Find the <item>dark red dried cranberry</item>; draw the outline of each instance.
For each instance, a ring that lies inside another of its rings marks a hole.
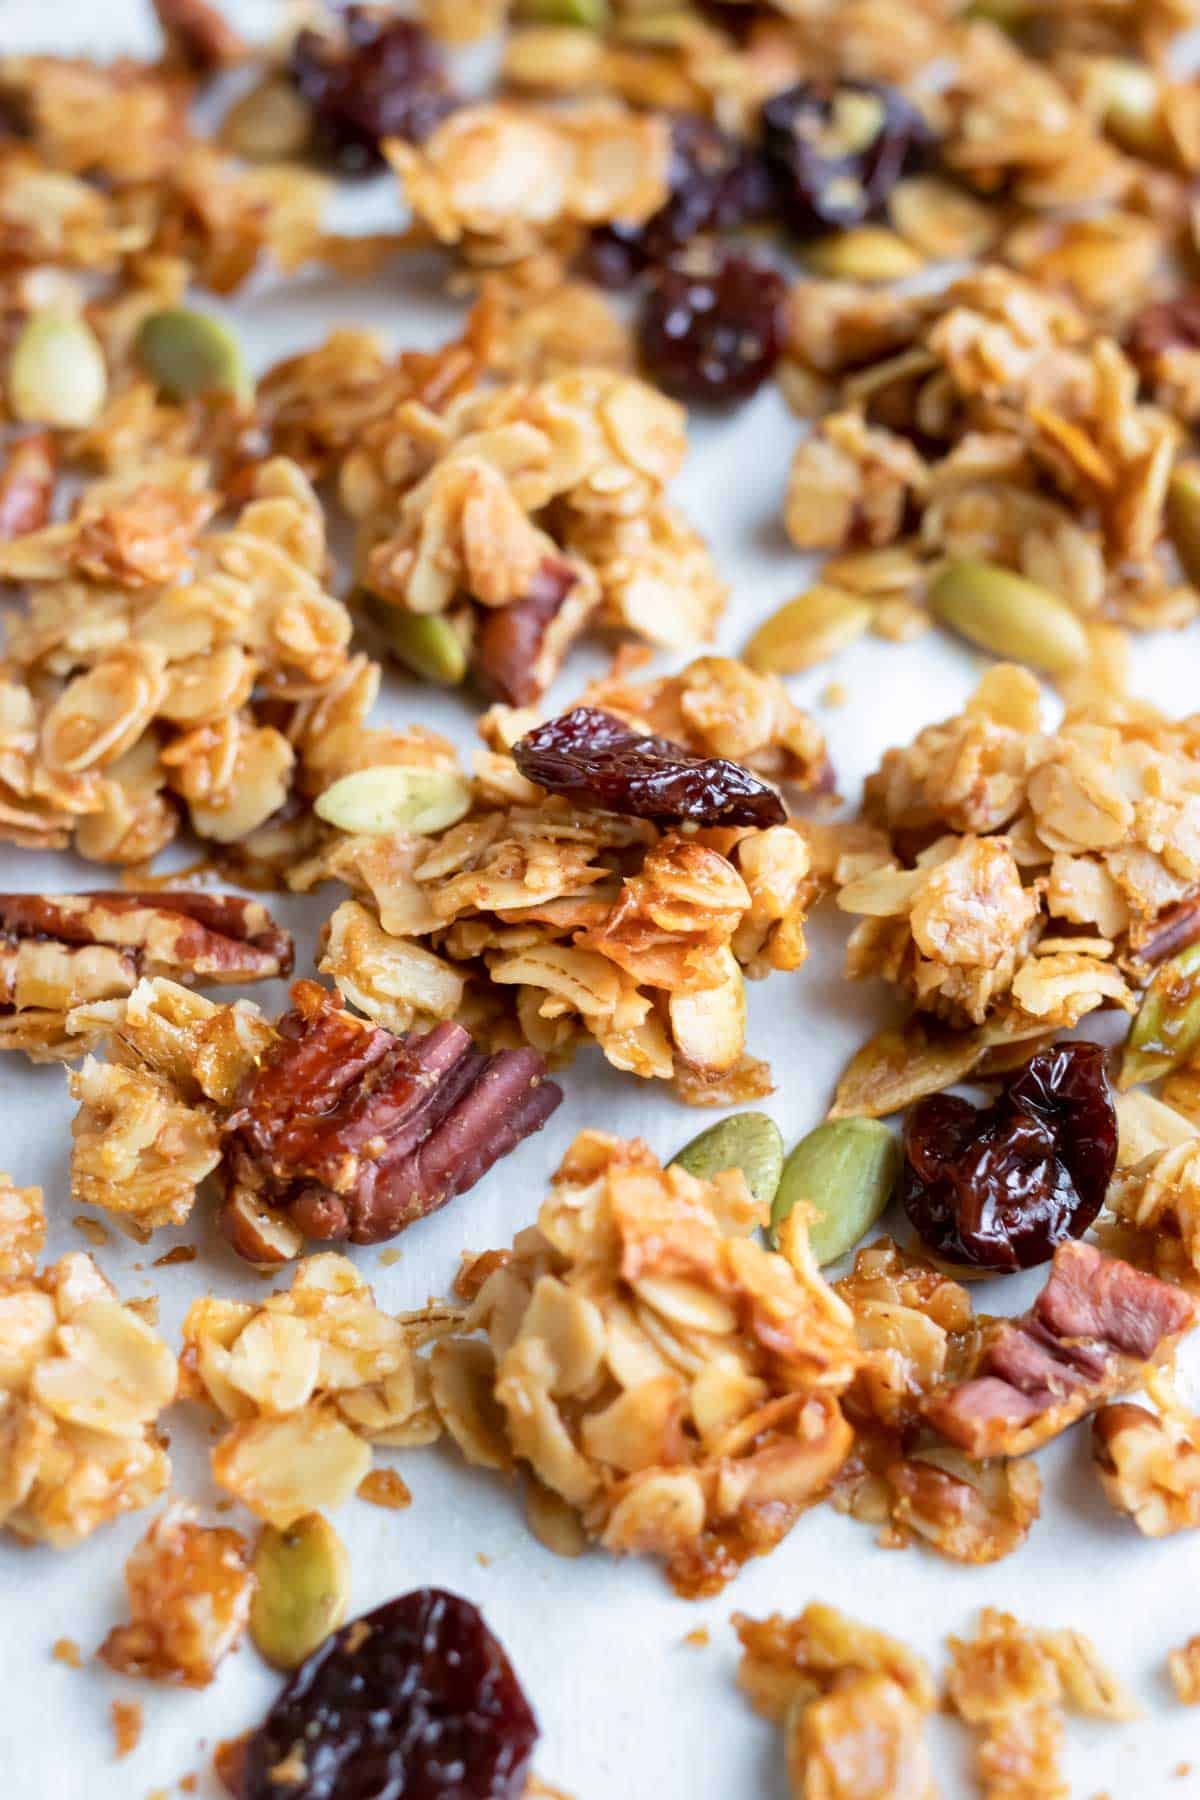
[[[362,173],[380,165],[380,145],[385,138],[394,137],[420,142],[428,136],[455,103],[430,35],[418,24],[371,6],[349,6],[340,15],[341,35],[307,29],[297,35],[289,61],[292,80],[313,111],[316,146],[345,173]]]
[[[515,743],[512,754],[522,775],[551,792],[564,795],[581,805],[669,824],[687,820],[704,825],[770,826],[783,823],[787,813],[776,790],[736,763],[720,758],[702,758],[669,739],[632,732],[621,720],[597,708],[580,707],[540,725]]]
[[[679,114],[671,119],[672,151],[669,173],[670,199],[646,222],[638,227],[615,223],[595,230],[585,254],[585,271],[607,288],[623,288],[645,270],[668,259],[702,233],[729,231],[769,215],[774,201],[773,184],[761,152],[699,115]]]
[[[883,85],[848,80],[832,85],[802,82],[769,98],[762,110],[765,155],[775,182],[777,206],[786,222],[803,237],[860,223],[880,212],[901,175],[920,162],[931,145],[931,133],[923,117],[899,91]]]
[[[1072,1042],[1055,1045],[1037,1053],[987,1108],[948,1094],[932,1095],[912,1108],[906,1123],[901,1197],[906,1213],[926,1246],[944,1259],[1004,1272],[1047,1262],[1063,1239],[1081,1236],[1100,1211],[1115,1164],[1117,1144],[1116,1113],[1104,1066],[1104,1049],[1093,1043]]]
[[[387,1603],[330,1636],[290,1678],[260,1728],[246,1741],[238,1800],[518,1800],[538,1732],[537,1722],[503,1649],[471,1602],[438,1589],[421,1589]]]
[[[639,351],[645,371],[666,391],[693,402],[712,405],[730,404],[754,393],[772,371],[780,353],[783,333],[782,312],[787,287],[778,272],[738,255],[720,256],[698,246],[655,272],[643,301],[637,328]]]

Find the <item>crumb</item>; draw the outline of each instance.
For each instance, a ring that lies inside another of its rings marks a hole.
[[[478,1552],[475,1559],[478,1565],[482,1568],[489,1568],[492,1563],[492,1558],[484,1552]]]
[[[822,690],[819,697],[819,702],[823,707],[831,709],[843,706],[849,698],[849,692],[844,683],[834,681],[827,684]]]
[[[169,1800],[168,1790],[161,1788],[157,1788],[149,1793],[146,1800]]]
[[[96,1248],[105,1248],[110,1242],[110,1235],[101,1222],[80,1213],[71,1220],[76,1229]]]
[[[1175,1778],[1184,1778],[1192,1772],[1192,1764],[1186,1761],[1182,1761],[1176,1765],[1172,1772]]]
[[[179,1785],[180,1791],[187,1794],[195,1794],[198,1789],[198,1776],[194,1773],[190,1773],[181,1778]]]
[[[292,1747],[287,1756],[268,1770],[268,1777],[272,1786],[289,1786],[298,1785],[306,1781],[308,1770],[299,1744]]]
[[[685,1646],[697,1648],[707,1647],[710,1642],[710,1633],[707,1627],[699,1626],[688,1632],[684,1637],[682,1641]]]
[[[382,1251],[378,1259],[381,1266],[386,1267],[392,1267],[402,1259],[403,1252],[393,1247]]]
[[[249,1734],[244,1733],[232,1739],[218,1741],[212,1759],[214,1770],[228,1793],[232,1795],[241,1792],[243,1768]]]
[[[159,1313],[159,1299],[157,1295],[151,1295],[130,1300],[125,1303],[128,1309],[139,1317],[143,1322],[152,1327],[158,1325]]]
[[[55,1641],[52,1650],[52,1656],[57,1660],[74,1669],[79,1669],[82,1665],[82,1656],[80,1648],[76,1641],[68,1637],[61,1637]]]
[[[356,1491],[359,1497],[375,1505],[394,1510],[402,1510],[412,1504],[412,1495],[406,1483],[394,1469],[372,1469],[360,1482]]]
[[[187,1245],[180,1245],[173,1248],[154,1260],[152,1267],[164,1267],[190,1263],[196,1259],[197,1252],[194,1247]]]
[[[141,1738],[143,1723],[143,1711],[140,1703],[115,1700],[111,1703],[110,1713],[115,1742],[115,1755],[121,1760],[135,1750]]]
[[[527,1779],[524,1800],[573,1800],[564,1791],[553,1788],[540,1781],[536,1775],[530,1774]]]

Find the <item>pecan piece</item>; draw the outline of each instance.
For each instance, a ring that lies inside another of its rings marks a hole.
[[[302,981],[292,990],[295,1009],[280,1022],[278,1044],[244,1082],[225,1128],[224,1176],[227,1217],[245,1206],[247,1194],[281,1212],[309,1237],[369,1243],[389,1238],[470,1187],[497,1161],[543,1124],[562,1098],[558,1085],[546,1080],[542,1056],[530,1049],[484,1054],[461,1026],[443,1022],[427,1033],[400,1037],[343,1011],[334,992]]]
[[[479,626],[473,653],[474,670],[485,692],[510,705],[530,705],[547,689],[561,667],[571,645],[583,629],[601,597],[595,583],[583,580],[580,571],[564,558],[544,557],[525,595],[507,606],[479,609]]]
[[[168,60],[194,75],[203,76],[214,74],[245,60],[249,48],[239,32],[209,0],[153,0],[154,8],[166,45]]]
[[[701,757],[668,738],[634,732],[621,720],[598,708],[578,707],[535,728],[514,745],[512,753],[520,773],[550,792],[567,796],[577,804],[648,819],[663,825],[688,821],[698,824],[766,827],[785,823],[787,814],[776,789],[726,757]]]
[[[23,437],[10,447],[0,478],[0,541],[7,541],[42,528],[49,519],[58,467],[57,443],[51,432],[36,432]]]
[[[986,1348],[975,1376],[935,1395],[925,1410],[926,1419],[945,1437],[974,1456],[1020,1455],[1040,1446],[1133,1380],[1166,1341],[1194,1321],[1194,1305],[1181,1291],[1085,1243],[1070,1240],[1057,1248],[1048,1282],[1026,1316],[1003,1323]]]

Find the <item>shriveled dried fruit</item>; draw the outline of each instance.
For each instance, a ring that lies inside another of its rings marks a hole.
[[[929,607],[942,621],[971,642],[1003,658],[1027,664],[1050,674],[1060,674],[1085,662],[1089,643],[1081,620],[1053,592],[1011,571],[976,559],[963,559],[947,565],[929,586]]]
[[[264,1525],[255,1549],[253,1566],[257,1583],[250,1609],[249,1626],[252,1642],[267,1661],[280,1670],[297,1669],[344,1621],[350,1597],[350,1562],[340,1537],[321,1513],[310,1513],[284,1529]]]
[[[1194,944],[1158,969],[1146,992],[1123,1049],[1121,1071],[1121,1087],[1157,1080],[1191,1056],[1200,1040],[1200,944]]]
[[[436,833],[456,823],[470,809],[471,791],[468,782],[453,769],[419,765],[386,764],[358,770],[341,778],[316,799],[313,807],[319,817],[343,831],[353,834]]]
[[[756,671],[785,674],[801,671],[829,658],[858,638],[870,627],[874,608],[860,595],[820,582],[800,596],[784,604],[759,627],[745,650],[744,661]]]
[[[858,223],[877,215],[900,177],[919,163],[931,140],[929,128],[910,102],[894,88],[847,79],[833,86],[802,82],[771,97],[762,108],[765,153],[775,181],[778,207],[787,223],[802,237]]]
[[[946,1259],[999,1271],[1030,1267],[1049,1260],[1064,1238],[1080,1236],[1099,1214],[1116,1161],[1117,1121],[1100,1045],[1072,1041],[1038,1052],[987,1109],[946,1093],[928,1097],[913,1108],[906,1120],[901,1198],[909,1218],[927,1247]]]
[[[698,404],[723,405],[747,398],[761,386],[775,366],[782,345],[782,310],[786,289],[780,274],[745,257],[697,247],[657,269],[644,296],[636,330],[643,369],[666,391]]]
[[[774,1245],[792,1261],[792,1233],[800,1230],[818,1264],[823,1266],[849,1251],[880,1218],[893,1194],[901,1159],[899,1141],[883,1122],[862,1117],[825,1121],[802,1139],[787,1158],[772,1208],[771,1229]]]
[[[381,159],[381,143],[390,137],[419,142],[426,138],[454,104],[435,46],[420,25],[373,7],[352,4],[337,16],[341,35],[308,29],[299,31],[290,57],[290,75],[314,114],[316,143],[343,172],[356,173],[377,167]]]
[[[774,1199],[783,1165],[783,1141],[778,1127],[768,1115],[752,1110],[726,1118],[695,1137],[670,1160],[700,1180],[710,1180],[724,1170],[737,1169],[743,1174],[752,1197],[760,1205],[769,1206]]]
[[[514,745],[512,753],[520,773],[550,792],[566,795],[578,804],[667,824],[688,820],[701,825],[773,826],[784,823],[787,814],[777,791],[744,768],[724,758],[703,758],[664,737],[638,734],[613,715],[592,707],[578,707],[534,729]]]
[[[12,349],[8,370],[8,395],[13,414],[19,421],[65,429],[80,429],[92,424],[100,412],[106,397],[108,378],[104,355],[94,332],[81,315],[49,310],[32,316],[22,328]]]
[[[159,387],[172,399],[181,400],[208,394],[228,394],[243,402],[251,396],[252,384],[238,339],[232,330],[213,315],[178,306],[149,313],[139,330],[135,346],[142,363]]]
[[[436,1589],[421,1589],[397,1599],[352,1622],[324,1643],[293,1676],[245,1747],[238,1800],[379,1800],[403,1794],[405,1800],[519,1800],[539,1727],[504,1651],[470,1601]]]

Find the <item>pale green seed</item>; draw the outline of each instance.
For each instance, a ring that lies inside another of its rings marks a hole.
[[[682,1148],[671,1160],[697,1178],[709,1180],[722,1171],[736,1168],[742,1172],[751,1195],[760,1204],[769,1205],[774,1199],[783,1165],[784,1147],[779,1128],[769,1116],[756,1110],[730,1116],[702,1132]]]
[[[429,834],[448,828],[463,817],[471,804],[471,790],[465,778],[455,770],[418,765],[382,765],[353,772],[333,784],[315,800],[316,815],[346,833],[376,835],[399,833]]]
[[[402,664],[423,681],[455,687],[464,680],[468,665],[467,647],[463,636],[445,614],[416,614],[388,604],[367,592],[364,596],[367,611],[381,632],[390,650]]]
[[[1178,464],[1170,476],[1165,511],[1168,534],[1187,579],[1193,586],[1200,587],[1200,462]]]
[[[801,1262],[798,1245],[806,1223],[808,1244],[819,1266],[833,1261],[855,1246],[882,1215],[892,1195],[901,1162],[900,1143],[881,1121],[863,1118],[824,1121],[798,1143],[785,1162],[771,1214],[771,1240],[791,1261]]]
[[[135,345],[141,362],[159,387],[172,399],[181,400],[207,393],[229,393],[242,402],[251,398],[253,388],[238,339],[228,327],[212,315],[185,308],[169,308],[152,313],[142,322]]]
[[[1146,991],[1123,1048],[1120,1084],[1122,1088],[1159,1079],[1185,1061],[1200,1044],[1200,943],[1192,945],[1158,969]]]
[[[347,1553],[336,1531],[322,1515],[312,1512],[282,1531],[267,1524],[260,1534],[254,1557],[255,1586],[249,1621],[251,1639],[267,1661],[280,1670],[296,1669],[346,1618],[350,1588],[350,1567]]]
[[[517,0],[512,14],[517,23],[572,26],[596,30],[604,29],[609,19],[608,0]]]
[[[761,625],[744,651],[744,661],[757,672],[794,673],[808,668],[832,656],[862,635],[872,623],[873,609],[869,602],[854,594],[826,583],[818,583],[804,594],[784,604]]]
[[[23,326],[15,342],[8,368],[8,392],[12,413],[20,422],[64,429],[83,429],[95,422],[103,407],[107,393],[108,377],[103,351],[92,329],[80,314],[49,310],[31,317]]]
[[[1088,640],[1080,619],[1052,591],[1006,569],[973,558],[947,564],[931,584],[928,596],[930,609],[942,622],[978,646],[1004,658],[1026,664],[1048,674],[1062,674],[1087,660]]]

